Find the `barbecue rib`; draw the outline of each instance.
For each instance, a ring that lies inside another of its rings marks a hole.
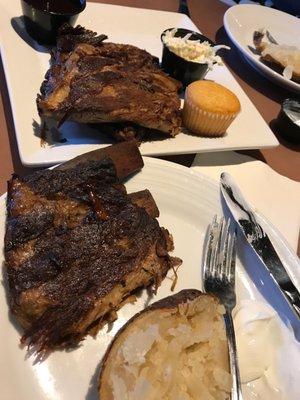
[[[134,46],[128,45],[103,42],[107,37],[103,35],[98,36],[94,33],[79,26],[73,28],[65,24],[61,29],[57,42],[57,46],[52,55],[51,67],[47,73],[37,100],[38,109],[41,116],[54,118],[61,123],[67,119],[85,123],[113,123],[113,129],[118,131],[117,136],[122,140],[132,139],[135,131],[140,126],[144,128],[160,131],[170,136],[174,136],[178,133],[181,124],[180,113],[180,100],[177,93],[181,84],[159,69],[158,60],[149,53]],[[126,134],[129,126],[130,135]],[[124,129],[121,124],[126,124]]]
[[[25,330],[22,340],[34,346],[39,353],[55,347],[73,345],[83,338],[88,332],[115,317],[116,311],[124,300],[138,288],[160,283],[170,267],[179,262],[168,255],[168,251],[173,249],[172,239],[167,230],[160,227],[156,218],[159,212],[148,190],[128,195],[119,180],[142,168],[142,160],[134,143],[122,143],[106,149],[80,156],[56,169],[39,171],[24,178],[14,176],[9,183],[5,243],[5,254],[11,310]]]

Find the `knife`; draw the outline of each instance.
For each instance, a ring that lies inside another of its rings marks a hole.
[[[236,222],[242,231],[247,241],[256,253],[270,274],[271,277],[282,293],[298,317],[300,319],[300,297],[299,292],[293,283],[270,240],[268,236],[261,226],[257,221],[255,217],[255,212],[243,196],[240,190],[229,173],[222,173],[220,179],[221,187],[221,191],[226,203],[232,214]]]

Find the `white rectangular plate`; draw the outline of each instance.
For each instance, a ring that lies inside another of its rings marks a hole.
[[[49,65],[49,53],[34,43],[26,42],[21,36],[28,39],[20,15],[22,14],[19,0],[2,1],[0,5],[0,27],[1,51],[11,104],[20,156],[23,163],[27,165],[48,165],[58,163],[69,159],[79,154],[105,146],[110,143],[110,139],[106,137],[101,137],[97,131],[85,125],[66,122],[61,129],[62,136],[67,139],[65,143],[42,147],[40,138],[34,134],[34,127],[40,123],[35,100],[46,71]],[[278,146],[278,142],[268,126],[232,75],[225,66],[218,66],[206,76],[226,86],[236,93],[241,102],[242,110],[240,114],[229,128],[226,136],[219,138],[203,138],[181,133],[175,138],[143,143],[140,148],[143,155],[162,155],[240,149],[262,148]],[[88,28],[108,35],[110,41],[131,44],[145,49],[154,55],[161,57],[161,48],[160,35],[163,30],[172,27],[181,27],[198,30],[191,20],[182,14],[92,3],[88,3],[86,9],[78,19],[78,23]]]

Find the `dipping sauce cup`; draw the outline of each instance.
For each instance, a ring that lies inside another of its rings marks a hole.
[[[40,44],[55,45],[58,30],[63,23],[68,23],[73,26],[78,16],[86,7],[86,0],[21,0],[21,3],[24,17],[25,27],[28,34]]]

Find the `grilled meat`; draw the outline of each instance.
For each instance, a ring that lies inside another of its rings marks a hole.
[[[180,100],[177,92],[181,85],[175,80],[169,77],[159,69],[158,60],[147,52],[134,46],[104,42],[106,35],[97,36],[94,32],[88,31],[79,26],[75,28],[65,25],[61,29],[57,42],[57,46],[52,55],[52,64],[41,87],[41,93],[36,100],[39,112],[42,117],[50,117],[62,122],[68,119],[79,122],[88,123],[126,123],[125,127],[139,126],[160,131],[170,136],[175,136],[179,131],[181,121],[179,112],[180,108]],[[131,134],[127,134],[128,128],[124,134],[122,129],[121,134],[117,135],[119,139],[124,140],[132,139],[135,129],[130,130]],[[113,124],[112,128],[117,129]]]
[[[153,137],[157,138],[163,135],[159,132],[139,125],[125,122],[120,123],[105,123],[94,125],[96,127],[100,134],[104,134],[109,136],[117,142],[128,141],[135,141],[138,146],[141,142],[146,141],[150,138]]]
[[[160,227],[156,218],[158,213],[155,203],[148,191],[128,195],[120,179],[141,168],[142,160],[135,146],[130,143],[123,143],[109,148],[78,157],[57,169],[40,171],[23,178],[14,175],[9,183],[5,243],[5,254],[11,310],[25,330],[22,341],[33,345],[39,353],[60,346],[68,346],[77,343],[92,329],[115,317],[115,313],[123,301],[137,289],[159,283],[176,260],[167,255],[173,247],[172,239],[167,230]]]

